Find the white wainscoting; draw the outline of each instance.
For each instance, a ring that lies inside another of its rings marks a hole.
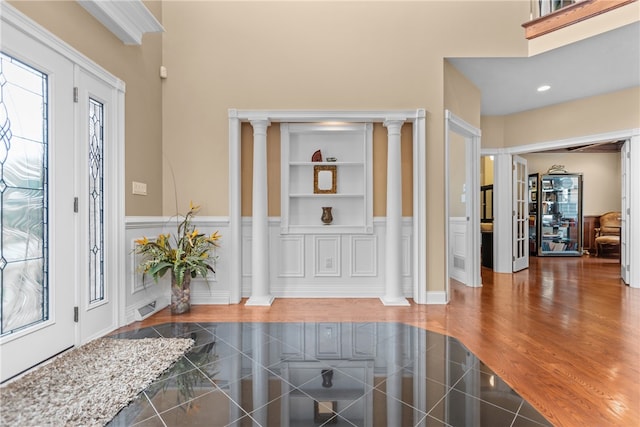
[[[155,238],[161,233],[168,233],[175,234],[176,226],[175,217],[126,217],[125,250],[127,255],[126,270],[127,281],[122,291],[125,296],[125,324],[135,321],[137,309],[156,300],[156,311],[166,307],[170,300],[170,275],[166,275],[156,284],[151,277],[146,277],[143,284],[142,273],[137,271],[137,267],[139,256],[134,254],[135,240],[142,237]],[[226,278],[228,270],[226,266],[228,262],[225,257],[225,234],[228,230],[228,219],[213,217],[196,217],[193,222],[199,231],[208,235],[217,230],[222,236],[220,240],[220,247],[216,249],[217,258],[214,268],[217,274],[210,274],[206,281],[200,277],[192,279],[192,291],[191,296],[193,304],[229,304],[229,282]]]
[[[467,262],[466,234],[467,226],[467,221],[465,217],[450,217],[449,224],[449,234],[450,250],[451,252],[449,258],[450,261],[449,270],[450,277],[467,285],[468,279],[466,266]]]
[[[299,297],[303,298],[334,297],[377,298],[385,294],[385,264],[384,259],[386,218],[374,218],[374,234],[280,234],[280,218],[269,218],[269,235],[270,255],[269,259],[270,293],[275,297]],[[412,218],[403,218],[402,235],[402,267],[403,293],[406,298],[413,298],[412,266]],[[243,218],[242,296],[247,297],[251,292],[251,218]]]
[[[269,258],[270,292],[275,297],[340,297],[377,298],[385,294],[385,218],[374,218],[374,234],[285,234],[280,234],[280,218],[269,218]],[[137,309],[156,300],[156,311],[165,307],[169,304],[169,275],[165,276],[157,285],[150,277],[142,281],[142,274],[137,271],[137,257],[133,252],[136,240],[142,237],[155,238],[161,233],[175,233],[176,225],[175,218],[161,217],[126,217],[126,272],[127,282],[123,283],[126,307],[125,316],[127,324],[134,321]],[[229,304],[232,287],[239,285],[229,283],[228,266],[230,262],[225,238],[229,233],[229,222],[227,217],[196,217],[193,222],[200,232],[209,234],[217,230],[221,235],[221,246],[217,249],[216,274],[209,276],[207,281],[199,277],[192,280],[192,304]],[[402,233],[402,275],[403,295],[408,298],[413,297],[412,257],[413,239],[411,218],[403,218]],[[243,218],[242,237],[242,273],[241,296],[248,297],[251,293],[251,218]],[[427,303],[444,304],[443,292],[428,292]]]

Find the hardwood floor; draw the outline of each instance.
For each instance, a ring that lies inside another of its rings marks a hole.
[[[226,306],[193,306],[190,314],[173,316],[166,310],[124,329],[176,321],[214,321],[221,322],[352,321],[402,322],[458,338],[482,360],[556,426],[636,426],[640,424],[640,290],[623,285],[619,277],[619,265],[616,259],[585,258],[531,258],[530,268],[515,274],[499,274],[483,268],[483,288],[469,288],[456,283],[452,284],[451,303],[445,306],[412,304],[408,307],[384,307],[377,299],[277,299],[271,307],[248,307],[243,304]]]

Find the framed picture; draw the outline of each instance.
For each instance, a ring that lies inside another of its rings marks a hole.
[[[314,194],[337,194],[337,166],[333,165],[314,165]]]
[[[538,201],[537,200],[537,192],[533,191],[530,194],[530,198],[532,202]]]

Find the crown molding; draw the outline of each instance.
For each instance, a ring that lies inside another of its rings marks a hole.
[[[147,8],[141,0],[128,0],[124,1],[106,0],[76,0],[79,4],[122,41],[126,45],[142,45],[142,37],[145,33],[164,32],[164,28],[151,12]]]

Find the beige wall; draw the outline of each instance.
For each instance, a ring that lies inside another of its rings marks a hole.
[[[482,148],[494,148],[509,147],[603,133],[640,127],[640,86],[611,93],[568,102],[547,107],[504,116],[482,116]]]
[[[494,183],[494,160],[489,156],[481,156],[481,185],[490,185]]]
[[[621,180],[620,153],[533,153],[521,155],[527,160],[529,173],[537,173],[544,174],[552,165],[559,164],[564,165],[568,172],[583,174],[583,215],[600,215],[609,211],[621,211]]]
[[[445,59],[444,64],[444,108],[452,112],[470,124],[479,128],[481,124],[480,116],[481,104],[481,94],[478,88]],[[453,217],[466,217],[466,191],[464,187],[466,179],[466,151],[465,138],[450,131],[449,142],[449,215]]]
[[[528,18],[528,4],[524,2],[213,2],[163,2],[163,24],[167,31],[163,39],[164,62],[170,76],[163,84],[163,123],[164,151],[174,164],[180,207],[192,199],[202,204],[204,215],[228,215],[228,109],[402,109],[425,108],[427,112],[427,223],[428,247],[427,272],[431,290],[444,290],[444,256],[442,252],[444,213],[444,95],[443,58],[451,56],[516,56],[526,54],[527,46],[520,24]],[[175,208],[169,174],[165,174],[164,213],[171,214]],[[376,197],[376,215],[382,209]]]
[[[75,1],[10,1],[19,10],[126,83],[125,110],[126,165],[125,175],[126,215],[162,215],[162,136],[161,117],[162,105],[159,72],[162,56],[160,34],[149,34],[144,36],[142,46],[126,46],[100,24]],[[132,196],[130,183],[134,180],[148,183],[148,196]],[[158,20],[163,16],[160,2],[144,2]]]
[[[481,118],[480,114],[481,108],[481,93],[479,89],[450,63],[446,59],[443,64],[444,66],[444,108],[452,112],[473,126],[480,128],[481,124]]]

